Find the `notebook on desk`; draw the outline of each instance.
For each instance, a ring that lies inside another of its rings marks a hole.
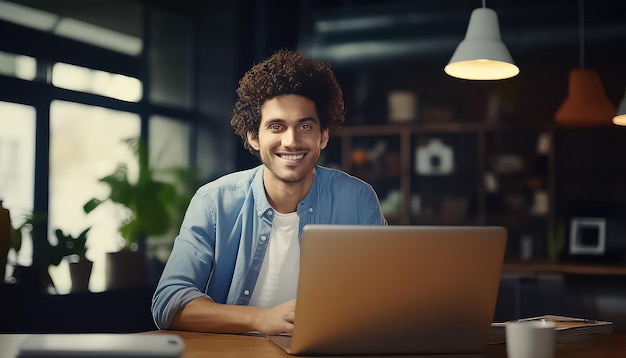
[[[61,333],[57,334],[30,334],[19,347],[17,358],[142,358],[177,358],[181,356],[184,350],[185,344],[179,336],[172,334],[100,333]]]
[[[493,318],[506,242],[506,230],[501,227],[370,226],[331,225],[307,225],[303,232],[294,329],[291,336],[269,336],[270,340],[291,355],[349,355],[446,354],[483,353],[486,348]]]

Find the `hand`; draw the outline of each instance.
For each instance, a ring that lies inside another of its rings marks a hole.
[[[259,332],[269,335],[274,335],[284,333],[291,333],[293,329],[296,303],[296,298],[273,307],[259,308],[259,312],[255,318],[254,325]]]

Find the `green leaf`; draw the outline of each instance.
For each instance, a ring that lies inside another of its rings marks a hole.
[[[84,205],[85,212],[89,213],[102,202],[107,200],[124,206],[130,210],[132,216],[121,224],[118,230],[125,241],[125,249],[130,248],[142,238],[152,235],[162,235],[181,223],[186,207],[193,193],[188,190],[190,186],[189,170],[182,168],[153,169],[149,167],[148,152],[147,144],[137,138],[133,137],[124,140],[137,159],[139,166],[139,175],[136,183],[131,183],[128,179],[128,165],[120,162],[113,173],[98,180],[104,183],[110,188],[109,196],[103,200],[92,199]],[[169,180],[159,180],[154,177],[161,178],[161,174]]]
[[[83,209],[86,214],[88,214],[92,212],[95,209],[104,201],[96,198],[93,198],[83,205]]]

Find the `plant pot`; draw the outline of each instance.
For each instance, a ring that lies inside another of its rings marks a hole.
[[[23,290],[31,294],[48,294],[50,290],[56,290],[48,271],[48,267],[34,266],[27,266],[15,265],[13,272],[13,277],[16,283]]]
[[[4,283],[5,281],[6,272],[6,268],[8,261],[8,255],[10,248],[10,246],[8,246],[4,245],[4,242],[0,242],[0,283]],[[0,240],[4,240],[4,237],[1,237]]]
[[[92,261],[83,258],[79,261],[70,263],[69,266],[70,275],[72,283],[71,289],[70,293],[82,293],[89,292],[89,282],[92,269],[93,265]]]
[[[3,207],[0,200],[0,283],[4,283],[6,273],[7,257],[12,244],[11,240],[12,238],[12,229],[9,210]]]
[[[146,279],[146,262],[143,252],[139,251],[133,251],[124,250],[106,254],[105,269],[106,290],[121,290],[138,289],[147,286]]]

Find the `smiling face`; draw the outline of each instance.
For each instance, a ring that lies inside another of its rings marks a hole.
[[[305,186],[310,186],[313,180],[314,168],[320,156],[321,150],[326,147],[329,137],[327,128],[322,131],[314,102],[305,97],[292,94],[276,96],[264,102],[261,111],[261,119],[258,137],[254,138],[253,133],[248,133],[248,143],[259,152],[261,160],[266,167],[264,178],[266,188],[274,183],[299,183]]]

